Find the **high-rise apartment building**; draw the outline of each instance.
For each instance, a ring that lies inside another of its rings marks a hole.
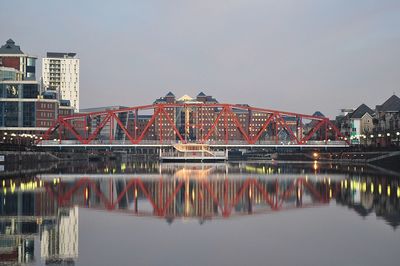
[[[71,105],[75,110],[75,111],[79,111],[79,59],[75,57],[77,55],[74,53],[60,53],[48,52],[47,57],[42,59],[42,78],[43,86],[48,90],[53,90],[57,91],[62,99],[70,101]]]

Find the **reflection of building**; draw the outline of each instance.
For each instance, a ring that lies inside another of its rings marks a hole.
[[[29,219],[28,217],[34,216],[33,200],[34,198],[32,194],[20,193],[5,195],[1,192],[0,197],[0,217],[1,217],[0,224],[0,262],[5,262],[10,264],[19,263],[28,263],[33,261],[34,253],[34,240],[32,236],[38,232],[38,227],[35,219]],[[25,217],[28,219],[21,219]]]
[[[42,182],[34,180],[24,180],[5,180],[0,195],[0,233],[0,262],[6,262],[10,264],[22,264],[34,261],[34,239],[40,232],[41,248],[41,255],[46,259],[46,263],[65,261],[71,263],[78,257],[78,208],[59,208],[57,203],[52,196],[47,193]]]
[[[373,213],[378,217],[382,217],[386,221],[395,229],[400,225],[400,188],[398,185],[398,180],[394,179],[387,180],[383,178],[379,179],[369,179],[363,178],[359,180],[347,179],[341,182],[341,188],[336,195],[336,201],[351,208],[361,216],[366,217]]]
[[[61,261],[72,262],[78,257],[78,207],[67,209],[59,209],[56,222],[52,224],[45,224],[42,226],[41,237],[41,257],[46,260],[46,264],[54,262],[60,263]]]

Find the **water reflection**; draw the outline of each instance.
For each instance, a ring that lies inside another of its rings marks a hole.
[[[355,175],[342,173],[333,167],[320,168],[291,165],[290,168],[275,166],[243,165],[231,168],[226,165],[157,165],[140,168],[135,165],[121,165],[118,169],[111,166],[91,165],[87,168],[79,167],[74,171],[58,171],[58,173],[44,174],[18,179],[3,179],[0,195],[1,204],[0,211],[0,261],[25,263],[34,260],[34,236],[39,236],[41,258],[46,264],[59,263],[73,264],[78,256],[78,207],[111,212],[124,213],[128,215],[162,219],[171,224],[177,219],[196,219],[200,224],[215,219],[234,219],[235,217],[296,210],[314,207],[328,207],[330,203],[346,206],[363,217],[373,214],[381,218],[396,231],[400,223],[400,188],[399,179],[394,177],[378,177],[362,174]]]
[[[23,182],[17,184],[10,181],[10,187],[3,186],[3,193],[0,194],[0,198],[2,202],[0,209],[0,262],[8,264],[22,264],[34,261],[34,240],[35,236],[40,236],[40,253],[42,258],[46,264],[57,263],[62,263],[73,264],[74,260],[78,257],[78,207],[65,207],[59,206],[47,197],[44,190],[40,186],[34,186],[30,189],[26,189]],[[41,182],[29,181],[28,184],[39,183]]]

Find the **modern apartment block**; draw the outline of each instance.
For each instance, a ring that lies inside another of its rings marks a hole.
[[[20,46],[16,45],[14,41],[9,39],[6,44],[0,47],[0,132],[22,134],[41,134],[47,130],[58,116],[65,116],[73,114],[73,109],[70,105],[70,101],[61,99],[56,91],[43,91],[36,79],[35,57],[30,56],[21,51]]]
[[[76,112],[79,111],[79,59],[77,58],[75,53],[64,53],[48,52],[47,57],[42,59],[42,81],[43,85],[46,90],[52,90],[57,91],[62,99],[69,100],[72,106]]]

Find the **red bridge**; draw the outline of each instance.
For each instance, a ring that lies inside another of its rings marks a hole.
[[[81,113],[70,116],[60,116],[40,139],[37,144],[41,146],[139,146],[163,147],[170,146],[178,143],[185,144],[206,144],[212,147],[243,147],[260,146],[264,147],[277,146],[344,147],[349,145],[348,141],[328,118],[322,116],[308,115],[253,107],[246,105],[211,103],[196,103],[162,103],[107,111],[87,113]]]

